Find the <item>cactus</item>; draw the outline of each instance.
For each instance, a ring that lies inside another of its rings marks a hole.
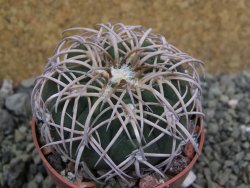
[[[55,148],[57,152],[75,163],[75,170],[76,176],[80,167],[84,170],[85,176],[98,182],[103,183],[114,177],[119,177],[129,185],[130,179],[139,178],[150,173],[154,173],[164,178],[173,158],[182,154],[182,148],[187,142],[191,142],[196,152],[198,152],[197,140],[195,138],[195,128],[198,122],[202,122],[203,116],[200,99],[201,92],[199,72],[203,70],[203,63],[182,52],[167,42],[163,36],[152,34],[150,29],[145,30],[140,26],[126,26],[122,24],[113,25],[109,24],[99,24],[97,30],[85,28],[72,28],[64,31],[65,37],[59,42],[42,75],[38,77],[32,95],[32,106],[34,117],[42,123],[40,134],[46,143],[43,147],[48,146]],[[103,171],[101,175],[96,172]],[[79,33],[73,35],[71,32]]]

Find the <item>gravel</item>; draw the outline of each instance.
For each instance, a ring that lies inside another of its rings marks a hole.
[[[13,133],[15,126],[14,121],[10,113],[7,111],[3,109],[0,109],[0,131],[1,131],[3,135],[8,135],[12,133]]]
[[[205,141],[203,151],[193,169],[196,176],[196,180],[189,188],[218,188],[222,187],[229,188],[249,188],[250,182],[250,91],[250,71],[244,71],[236,75],[221,75],[215,76],[207,75],[206,82],[202,84],[203,90],[203,105],[206,116],[205,125]],[[48,176],[36,151],[32,142],[31,131],[31,122],[30,95],[34,82],[34,78],[22,81],[20,86],[13,88],[11,80],[4,80],[0,88],[0,179],[0,187],[7,188],[55,188],[54,184]]]
[[[193,169],[198,178],[191,187],[209,187],[216,188],[214,187],[236,188],[249,188],[250,182],[250,162],[249,158],[250,154],[250,104],[250,71],[244,71],[236,75],[224,75],[214,76],[208,75],[205,84],[203,84],[203,105],[206,116],[205,125],[206,130],[204,147],[201,155]]]
[[[30,103],[30,99],[28,95],[29,94],[23,93],[17,93],[10,96],[6,97],[5,104],[6,109],[14,113],[15,115],[20,116],[28,116],[31,112]]]
[[[55,185],[47,175],[45,168],[44,168],[32,141],[31,128],[31,117],[30,96],[32,89],[32,83],[27,81],[22,83],[19,87],[13,89],[11,81],[5,80],[0,88],[0,151],[0,187],[3,188],[54,188]]]

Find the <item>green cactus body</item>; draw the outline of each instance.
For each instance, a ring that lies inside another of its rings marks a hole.
[[[82,161],[90,171],[89,177],[95,176],[95,181],[108,181],[110,177],[118,176],[129,184],[129,178],[139,177],[150,172],[154,172],[163,176],[173,157],[181,154],[181,146],[191,140],[195,148],[197,147],[192,137],[195,125],[190,122],[194,119],[202,119],[203,115],[201,111],[199,95],[200,94],[199,79],[195,66],[202,65],[200,61],[194,59],[178,50],[171,45],[161,36],[151,34],[149,30],[144,30],[140,27],[132,27],[119,24],[114,26],[101,24],[99,30],[85,30],[85,35],[75,35],[70,38],[66,38],[59,44],[55,54],[51,59],[43,75],[38,80],[33,92],[33,111],[36,117],[44,122],[49,128],[51,137],[46,136],[49,141],[46,145],[56,146],[59,152],[64,151],[63,155],[76,162],[76,170],[80,167]],[[105,175],[98,175],[99,170],[106,171]],[[69,40],[71,45],[61,47]],[[136,176],[130,175],[134,170]]]

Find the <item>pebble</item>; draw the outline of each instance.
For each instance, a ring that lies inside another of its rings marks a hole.
[[[13,88],[12,81],[10,80],[5,79],[5,81],[4,79],[1,87],[0,90],[0,107],[1,109],[4,105],[6,97],[12,94],[13,92]]]
[[[0,186],[4,184],[3,174],[4,173],[0,172]]]
[[[25,153],[22,153],[19,157],[18,155],[19,159],[20,157],[21,159],[24,163],[28,162],[31,158],[31,156]]]
[[[221,91],[218,84],[214,84],[216,85],[212,85],[214,86],[210,88],[208,95],[210,95],[209,99],[210,98],[212,98],[216,96],[220,96],[221,95]]]
[[[36,182],[36,181],[33,180],[29,182],[27,186],[27,188],[38,188],[38,186]]]
[[[217,173],[221,166],[221,164],[217,161],[211,161],[213,162],[209,163],[210,170],[212,173],[213,174]]]
[[[238,188],[249,188],[249,185],[243,184],[241,184],[236,187]]]
[[[235,155],[235,161],[239,161],[242,160],[245,154],[245,152],[243,151],[240,152]]]
[[[227,168],[227,169],[223,171],[218,175],[217,180],[220,185],[224,186],[229,179],[230,175],[232,171],[231,169]]]
[[[15,130],[15,142],[17,143],[25,140],[26,135],[19,130]]]
[[[40,184],[40,182],[41,184],[44,179],[43,175],[39,172],[40,173],[36,174],[35,179],[36,183]]]
[[[250,153],[247,153],[244,158],[244,160],[249,161],[250,161]]]
[[[221,95],[220,100],[220,101],[224,103],[228,103],[229,99],[230,98],[226,95]]]
[[[217,124],[213,123],[211,123],[210,125],[209,123],[208,130],[209,135],[210,134],[214,134],[218,133],[219,128]]]
[[[44,187],[48,188],[52,188],[55,187],[54,184],[49,176],[47,176],[44,180],[42,184],[42,187],[46,188]]]
[[[4,135],[7,135],[13,132],[15,127],[14,121],[11,115],[8,111],[5,110],[0,108],[0,132],[3,132]]]
[[[224,164],[224,169],[226,167],[230,167],[236,163],[235,161],[231,160],[226,160]]]
[[[34,147],[34,143],[30,143],[28,144],[27,144],[26,148],[26,152],[29,153],[33,150],[35,146]]]
[[[228,105],[232,108],[236,108],[238,104],[238,100],[236,99],[232,99],[228,101]]]
[[[239,138],[240,133],[240,129],[238,127],[234,127],[232,131],[231,136],[236,139]]]
[[[30,87],[34,86],[35,80],[35,78],[31,78],[26,80],[21,81],[21,86],[25,87],[26,88],[32,88]]]
[[[5,103],[6,108],[11,111],[16,115],[23,116],[28,116],[32,115],[30,114],[31,112],[30,99],[28,95],[24,93],[17,93],[7,97]]]
[[[37,152],[37,150],[33,150],[32,155],[32,156],[34,163],[38,165],[41,161],[41,159]]]

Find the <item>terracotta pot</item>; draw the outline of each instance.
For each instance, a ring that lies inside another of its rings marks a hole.
[[[35,121],[33,118],[32,123],[32,134],[34,143],[37,150],[42,160],[44,165],[46,168],[48,173],[59,188],[79,188],[90,187],[94,184],[92,183],[86,182],[82,182],[78,184],[79,185],[70,182],[61,175],[49,164],[39,146],[37,138],[35,125]],[[155,188],[166,188],[164,187],[171,188],[179,188],[193,166],[197,160],[198,158],[198,154],[195,154],[195,155],[191,161],[185,169],[175,176],[164,183],[160,185],[159,185]],[[199,151],[201,152],[203,146],[204,140],[204,128],[202,128],[199,143]]]
[[[48,173],[52,179],[56,184],[59,188],[79,188],[92,187],[93,183],[87,182],[79,182],[78,185],[71,182],[70,182],[56,171],[50,164],[45,157],[39,146],[36,133],[35,121],[33,118],[32,123],[32,134],[33,140],[35,147],[39,154],[40,158],[41,158],[46,169]]]
[[[196,154],[195,155],[186,168],[183,170],[178,174],[167,181],[163,184],[157,186],[156,188],[166,188],[164,187],[171,188],[180,188],[182,183],[185,179],[192,168],[196,162],[199,156],[200,155]],[[203,147],[204,141],[204,127],[202,127],[201,134],[199,140],[199,149],[198,147],[200,154],[201,152]],[[193,148],[190,152],[190,148],[189,151],[187,151],[188,154],[193,151]]]

